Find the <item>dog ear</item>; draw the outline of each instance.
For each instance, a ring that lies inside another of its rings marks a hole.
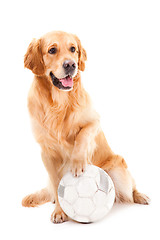
[[[77,42],[78,46],[78,51],[79,57],[78,66],[79,70],[84,71],[85,69],[85,62],[87,59],[87,54],[84,48],[83,48],[79,39],[77,36],[74,36]]]
[[[29,69],[32,70],[33,73],[37,75],[43,75],[45,70],[44,65],[42,53],[41,48],[41,40],[39,39],[40,40],[33,39],[29,46],[27,50],[27,52],[24,57],[24,66]]]

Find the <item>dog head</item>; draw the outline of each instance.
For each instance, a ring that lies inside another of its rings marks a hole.
[[[74,83],[74,78],[77,74],[78,70],[84,71],[85,67],[85,62],[87,58],[86,52],[82,46],[80,41],[78,37],[74,35],[63,32],[52,32],[45,35],[41,38],[37,40],[33,39],[29,46],[24,58],[24,66],[32,71],[35,75],[42,76],[46,75],[52,82],[54,86],[62,90],[72,90]]]

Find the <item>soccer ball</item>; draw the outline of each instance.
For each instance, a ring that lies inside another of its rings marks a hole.
[[[75,177],[69,172],[64,175],[59,184],[58,191],[58,197],[60,205],[64,212],[71,218],[76,221],[85,223],[98,221],[106,215],[112,207],[115,199],[115,189],[112,180],[106,172],[100,168],[93,165],[88,165],[84,173],[80,177]]]

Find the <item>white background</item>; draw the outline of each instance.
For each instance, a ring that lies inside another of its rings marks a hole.
[[[160,156],[159,152],[160,144],[160,118],[159,114],[160,108],[160,10],[159,1],[138,0],[106,1],[72,0],[18,1],[1,1],[0,12],[0,113],[0,134],[1,138],[0,173],[0,227],[1,239],[54,239],[58,238],[77,239],[100,238],[111,239],[160,239],[159,229],[159,215],[160,211],[159,202],[159,168]],[[27,108],[27,94],[33,78],[33,74],[23,67],[23,57],[30,42],[34,37],[38,38],[45,33],[53,30],[61,30],[77,34],[88,54],[88,60],[86,66],[86,70],[82,75],[83,84],[92,97],[96,110],[101,114],[101,123],[108,141],[114,152],[123,155],[126,160],[130,170],[136,181],[139,190],[149,195],[152,201],[151,206],[142,206],[138,205],[126,206],[115,205],[106,218],[99,222],[91,224],[80,224],[72,222],[55,225],[50,222],[50,216],[55,207],[51,203],[34,209],[21,208],[21,200],[25,195],[38,190],[46,184],[47,176],[40,157],[40,148],[35,142],[31,132],[30,123]]]

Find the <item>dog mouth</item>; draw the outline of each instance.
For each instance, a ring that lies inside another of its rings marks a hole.
[[[71,90],[73,87],[73,79],[71,75],[67,75],[66,77],[59,79],[51,72],[50,71],[50,75],[52,80],[53,85],[58,88],[62,90]]]

